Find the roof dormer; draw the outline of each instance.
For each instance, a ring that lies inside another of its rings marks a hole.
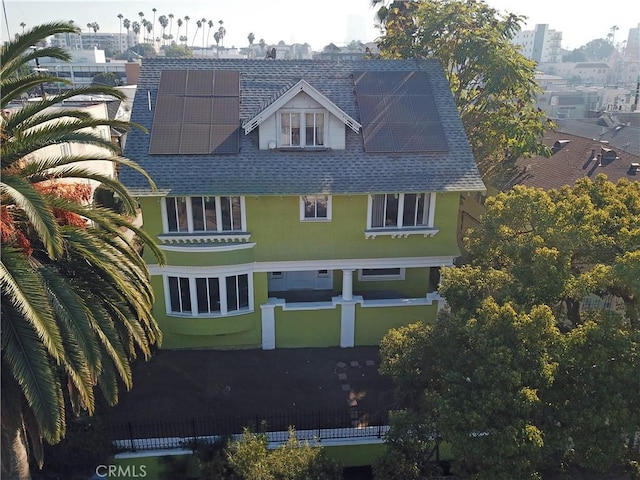
[[[361,126],[357,121],[347,114],[324,95],[304,80],[301,80],[260,110],[258,114],[244,123],[243,127],[246,134],[259,127],[259,139],[260,149],[345,149],[345,125],[358,134]]]

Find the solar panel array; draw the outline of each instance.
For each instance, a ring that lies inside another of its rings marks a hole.
[[[449,151],[426,72],[369,71],[353,73],[366,152],[376,153]]]
[[[189,70],[164,70],[161,74],[154,114],[149,150],[149,154],[235,154],[239,152],[239,71]]]

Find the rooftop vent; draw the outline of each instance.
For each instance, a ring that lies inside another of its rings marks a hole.
[[[559,151],[571,142],[570,140],[562,139],[556,141],[553,146],[552,151],[553,155]]]

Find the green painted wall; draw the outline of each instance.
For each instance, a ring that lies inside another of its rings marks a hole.
[[[340,346],[340,308],[339,308],[310,311],[284,311],[280,308],[276,308],[275,314],[276,320],[276,348],[314,347]]]
[[[394,291],[399,292],[409,297],[424,297],[427,291],[429,276],[429,268],[413,268],[405,270],[405,280],[383,280],[385,281],[376,280],[358,281],[358,273],[354,271],[353,280],[353,292],[364,291]]]
[[[458,193],[437,194],[435,226],[441,230],[435,237],[427,238],[421,235],[414,235],[407,238],[399,239],[383,236],[367,240],[364,234],[367,216],[367,195],[337,196],[332,197],[332,220],[328,222],[300,222],[299,217],[299,196],[273,197],[246,197],[247,223],[252,242],[256,242],[255,255],[256,261],[339,259],[346,258],[371,258],[450,255],[458,255],[458,250],[455,241],[455,230],[457,222]]]
[[[378,345],[388,330],[413,323],[418,321],[435,319],[437,311],[437,306],[434,301],[434,305],[422,305],[399,307],[387,307],[363,308],[360,304],[356,305],[355,322],[355,346]]]

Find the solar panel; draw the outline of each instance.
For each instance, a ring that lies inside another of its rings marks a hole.
[[[185,102],[184,123],[212,124],[212,115],[213,97],[201,97],[191,96],[189,97],[185,97]]]
[[[216,124],[234,124],[239,121],[239,97],[214,97],[212,109],[213,114],[211,123]]]
[[[214,71],[192,70],[188,72],[186,88],[186,94],[198,96],[201,95],[209,96],[213,95]]]
[[[149,154],[233,154],[239,152],[239,86],[240,76],[238,71],[204,70],[161,71],[149,149]]]
[[[219,70],[215,71],[214,84],[214,90],[213,92],[214,96],[239,96],[239,71],[232,71]]]
[[[154,123],[151,135],[149,150],[149,154],[170,154],[178,152],[179,148],[182,125],[181,123]]]
[[[382,153],[438,151],[447,151],[447,144],[426,72],[369,71],[354,73],[354,79],[366,152],[381,152]]]
[[[239,139],[240,130],[238,124],[219,124],[210,126],[210,141],[209,148],[212,153],[217,154],[234,154],[238,153]]]
[[[174,94],[181,95],[185,93],[186,83],[187,71],[181,70],[166,70],[161,72],[159,89],[158,92],[159,95],[170,94]]]
[[[211,153],[209,146],[209,130],[210,126],[205,124],[185,124],[183,126],[180,142],[179,153],[184,154],[206,154]]]
[[[165,123],[172,123],[183,118],[185,102],[184,97],[175,95],[159,95],[156,102],[154,117],[154,125],[156,122]]]

